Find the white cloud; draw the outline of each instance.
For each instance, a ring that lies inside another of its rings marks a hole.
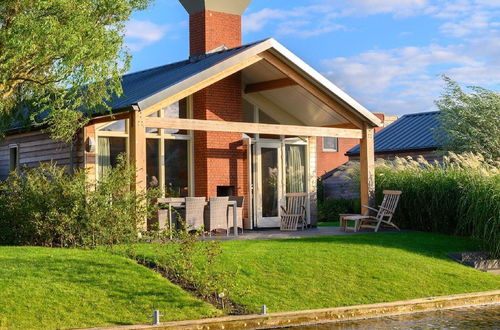
[[[150,21],[144,21],[133,19],[126,23],[126,31],[125,35],[126,41],[127,46],[133,51],[139,51],[145,47],[154,43],[160,40],[164,37],[165,33],[172,29],[170,25],[159,25],[154,23]]]
[[[487,50],[478,56],[478,47],[489,42],[486,37],[481,43],[475,42],[449,46],[431,45],[423,47],[406,47],[387,50],[377,50],[365,52],[351,57],[341,57],[325,60],[323,64],[326,69],[326,74],[329,78],[372,110],[398,114],[423,111],[431,109],[434,101],[442,90],[442,83],[438,74],[445,74],[461,83],[472,85],[491,85],[500,82],[500,63],[497,56],[500,51],[500,45],[496,46],[496,51]]]

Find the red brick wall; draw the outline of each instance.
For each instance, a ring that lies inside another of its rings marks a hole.
[[[319,137],[317,140],[317,176],[319,177],[327,172],[332,170],[345,163],[349,160],[345,153],[353,147],[360,143],[359,139],[338,138],[338,152],[323,152],[323,138]],[[380,120],[385,121],[385,115],[382,113],[374,113]],[[380,127],[375,130],[377,132],[384,128]]]
[[[242,142],[242,134],[238,133],[208,132],[195,131],[194,141],[195,181],[195,195],[206,197],[216,196],[218,186],[234,186],[238,196],[246,196],[248,187],[247,176],[246,148]],[[241,74],[237,73],[193,95],[193,115],[195,119],[235,121],[243,121],[243,112],[241,82]]]
[[[226,13],[211,11],[205,11],[190,15],[190,51],[191,55],[203,54],[216,48],[223,45],[232,48],[240,46],[242,42],[241,31],[241,16]]]

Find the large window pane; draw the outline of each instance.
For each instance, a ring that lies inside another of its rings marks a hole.
[[[108,132],[118,132],[125,133],[126,131],[126,120],[119,120],[111,124],[100,129],[99,130],[99,131]]]
[[[278,148],[261,148],[262,176],[262,217],[277,217],[278,215],[278,175]]]
[[[157,128],[146,128],[146,133],[152,133],[157,134],[159,133],[159,129]],[[147,117],[152,117],[156,118],[159,117],[159,113],[157,112],[151,114]]]
[[[147,180],[147,188],[155,188],[159,187],[159,172],[160,174],[159,161],[160,156],[159,153],[159,149],[160,139],[146,139],[146,164],[147,172],[146,170]]]
[[[98,172],[100,177],[106,174],[108,170],[116,166],[118,162],[118,156],[123,153],[126,153],[126,138],[118,137],[99,137],[98,142]]]
[[[306,182],[305,159],[305,151],[306,149],[304,145],[286,145],[286,193],[301,193],[306,192]]]
[[[165,192],[167,196],[174,197],[184,197],[188,196],[188,141],[184,140],[165,140]]]
[[[166,118],[172,118],[179,119],[177,118],[185,119],[188,117],[187,114],[187,99],[184,99],[174,103],[163,109],[163,117]],[[166,134],[187,134],[187,132],[183,130],[184,131],[182,131],[175,129],[165,129],[164,132]]]

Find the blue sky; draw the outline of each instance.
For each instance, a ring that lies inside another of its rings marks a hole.
[[[243,41],[248,42],[273,37],[339,86],[370,110],[400,115],[407,113],[434,110],[434,100],[439,96],[443,86],[439,75],[445,74],[465,85],[478,85],[500,91],[500,0],[460,0],[448,1],[412,0],[253,0],[243,17]],[[178,0],[155,0],[148,10],[135,13],[127,24],[126,42],[133,56],[131,71],[140,70],[187,58],[188,54],[188,17]]]

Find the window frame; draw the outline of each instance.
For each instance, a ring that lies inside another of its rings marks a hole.
[[[17,144],[10,144],[9,147],[9,172],[11,172],[16,171],[19,167],[19,145]],[[14,161],[14,165],[13,167],[12,152],[14,149],[15,151],[15,155],[16,159]]]
[[[322,151],[325,152],[338,152],[339,150],[339,138],[337,137],[322,137]],[[336,147],[335,149],[331,148],[326,148],[325,145],[325,139],[335,139],[336,143]]]
[[[159,184],[163,196],[165,196],[166,175],[165,170],[165,140],[187,140],[188,149],[187,152],[188,160],[187,158],[188,166],[188,196],[193,197],[194,195],[194,133],[192,130],[188,130],[185,134],[177,134],[165,133],[165,129],[158,129],[158,132],[145,134],[146,139],[159,139],[159,162],[158,166],[159,170]],[[193,117],[192,96],[188,96],[185,100],[187,109],[186,117],[191,120]],[[164,118],[164,109],[170,106],[169,105],[156,112],[157,116],[156,118]]]

